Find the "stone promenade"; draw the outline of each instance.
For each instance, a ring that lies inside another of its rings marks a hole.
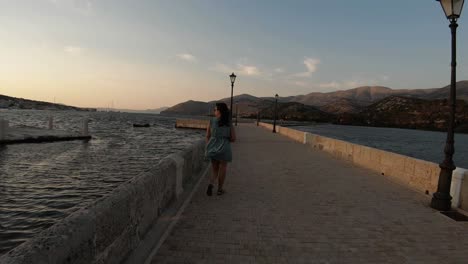
[[[208,197],[205,193],[208,179],[204,180],[169,236],[154,257],[151,263],[413,263],[457,263],[468,264],[468,222],[457,222],[429,208],[430,197],[392,182],[383,176],[332,157],[327,154],[252,125],[241,124],[237,129],[238,141],[233,146],[233,160],[228,170],[225,195]]]

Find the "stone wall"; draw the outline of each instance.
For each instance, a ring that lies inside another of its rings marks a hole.
[[[259,126],[263,127],[267,129],[271,130],[273,129],[273,125],[268,123],[259,122]]]
[[[73,213],[66,218],[11,251],[0,257],[0,263],[19,264],[33,263],[37,264],[72,263],[122,263],[145,237],[163,211],[184,191],[184,185],[191,180],[195,180],[201,176],[202,169],[205,165],[203,158],[204,146],[204,140],[200,140],[187,150],[170,156],[160,161],[160,163],[152,169],[119,186],[112,193]]]
[[[461,177],[460,181],[459,182],[460,188],[461,189],[457,190],[457,185],[455,185],[455,192],[459,191],[459,207],[466,211],[468,211],[468,170],[464,170],[464,173],[462,178],[460,174],[460,179]]]
[[[335,139],[296,130],[289,128],[277,126],[278,133],[294,140],[310,146],[318,150],[325,151],[338,158],[346,160],[360,166],[374,171],[421,192],[431,194],[437,191],[437,188],[440,169],[438,164],[394,153]],[[463,175],[468,176],[468,171],[459,168],[453,173],[452,186],[453,205],[468,211],[468,181],[464,181]],[[259,126],[272,130],[272,124],[260,123]]]
[[[325,151],[338,158],[344,159],[364,168],[370,169],[384,176],[390,177],[399,182],[425,193],[432,193],[436,191],[438,177],[440,170],[438,164],[417,159],[394,153],[343,141],[306,133],[306,144],[317,149]]]
[[[305,136],[304,132],[300,131],[285,127],[277,126],[277,133],[279,133],[293,140],[298,142],[303,143],[305,142]]]

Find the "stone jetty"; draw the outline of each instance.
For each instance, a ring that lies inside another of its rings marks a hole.
[[[225,195],[208,197],[205,193],[208,182],[209,165],[203,158],[205,140],[200,140],[187,150],[167,157],[151,170],[119,187],[107,196],[79,210],[27,242],[0,257],[0,263],[24,264],[31,263],[349,263],[468,263],[468,222],[461,221],[468,210],[468,173],[460,167],[454,173],[452,188],[454,200],[452,215],[459,216],[453,219],[429,207],[431,196],[435,190],[438,171],[437,164],[279,126],[273,134],[271,124],[260,123],[260,127],[253,124],[240,124],[237,128],[237,140],[233,145],[233,162],[229,164]]]
[[[51,119],[49,121],[49,129],[40,128],[24,126],[12,127],[9,126],[9,122],[5,120],[0,120],[0,145],[10,144],[27,143],[56,142],[54,141],[87,140],[91,139],[91,137],[88,133],[88,125],[87,120],[83,121],[83,130],[79,133],[75,132],[71,132],[53,129],[53,125]]]

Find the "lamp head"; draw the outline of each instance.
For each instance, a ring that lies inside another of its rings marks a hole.
[[[447,19],[456,21],[460,16],[463,8],[464,0],[435,0],[439,2],[441,2],[440,3],[445,14],[447,18]]]
[[[236,77],[237,76],[233,73],[228,77],[230,77],[231,83],[234,84]]]

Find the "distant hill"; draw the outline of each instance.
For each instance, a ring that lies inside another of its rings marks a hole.
[[[163,111],[161,111],[161,114],[170,115],[197,115],[195,116],[203,115],[207,115],[212,114],[214,107],[214,103],[205,103],[207,102],[194,101],[190,100],[182,103],[180,103]]]
[[[22,109],[45,110],[64,110],[87,111],[97,111],[93,108],[83,108],[52,103],[32,100],[1,95],[0,96],[0,108],[7,109]]]
[[[446,130],[449,110],[448,100],[444,99],[429,100],[399,96],[390,96],[375,103],[363,109],[360,113],[340,116],[338,123],[345,124],[374,126],[381,127],[388,127],[409,128],[433,130]],[[459,132],[468,132],[464,131],[468,125],[468,103],[462,100],[458,100],[457,105],[456,122]]]
[[[286,103],[278,103],[277,107],[277,111],[278,119],[284,120],[301,121],[329,122],[335,118],[333,114],[327,113],[320,110],[315,107],[295,102],[290,102]],[[275,104],[271,101],[262,101],[266,107],[260,111],[260,119],[274,119],[274,114]]]
[[[419,97],[417,98],[428,99],[445,99],[449,97],[450,85],[439,89],[429,89],[427,90],[431,90],[425,94],[417,96]],[[457,88],[456,95],[457,99],[463,100],[467,102],[468,102],[468,81],[459,81],[461,82],[457,82]]]
[[[379,86],[364,86],[348,90],[325,93],[316,92],[302,95],[279,98],[279,118],[287,120],[306,121],[323,121],[344,124],[379,126],[416,128],[438,130],[446,129],[446,119],[448,111],[446,104],[449,93],[449,85],[441,88],[419,89],[395,89]],[[237,111],[240,117],[256,117],[259,111],[262,118],[273,118],[274,97],[256,97],[245,93],[234,97],[234,117]],[[206,102],[200,102],[188,101],[169,108],[164,112],[182,115],[210,115],[216,101]],[[468,132],[467,111],[466,106],[468,102],[468,81],[459,81],[457,85],[458,113],[457,117],[459,130]],[[225,102],[229,107],[231,98],[225,98],[218,100]]]
[[[298,96],[290,97],[287,100],[315,106],[322,106],[330,104],[338,100],[345,99],[352,100],[354,104],[365,106],[370,104],[375,101],[385,98],[392,94],[395,91],[387,87],[375,86],[365,86],[348,90],[325,93],[316,92]]]
[[[162,108],[151,109],[141,110],[129,109],[125,109],[107,108],[98,108],[99,111],[109,111],[118,112],[137,113],[142,113],[155,114],[159,114],[160,112],[165,110],[169,108],[170,107],[160,107]]]
[[[348,90],[338,91],[323,93],[316,92],[305,95],[301,95],[283,98],[285,99],[282,101],[293,102],[299,102],[308,105],[319,106],[323,106],[331,104],[343,99],[350,99],[355,105],[362,106],[367,106],[373,103],[390,96],[401,96],[425,99],[441,99],[448,98],[449,94],[449,85],[442,88],[420,89],[392,89],[387,87],[377,86],[364,86]],[[459,81],[457,84],[457,99],[468,101],[468,81]],[[347,104],[349,102],[341,101]]]
[[[338,98],[323,106],[319,107],[322,111],[334,114],[351,113],[357,113],[361,111],[364,107],[355,102],[354,100],[345,98]]]
[[[159,108],[153,109],[149,109],[143,110],[143,112],[150,113],[155,113],[159,114],[159,113],[168,109],[170,107],[161,107]]]
[[[217,102],[223,102],[227,104],[228,108],[230,107],[230,97],[214,101],[206,102],[194,101],[190,100],[182,103],[180,103],[161,112],[161,114],[178,115],[212,115],[214,107]],[[238,110],[239,116],[248,116],[257,113],[258,109],[262,108],[263,99],[253,96],[245,94],[241,94],[233,97],[233,101],[234,115],[238,106]]]

